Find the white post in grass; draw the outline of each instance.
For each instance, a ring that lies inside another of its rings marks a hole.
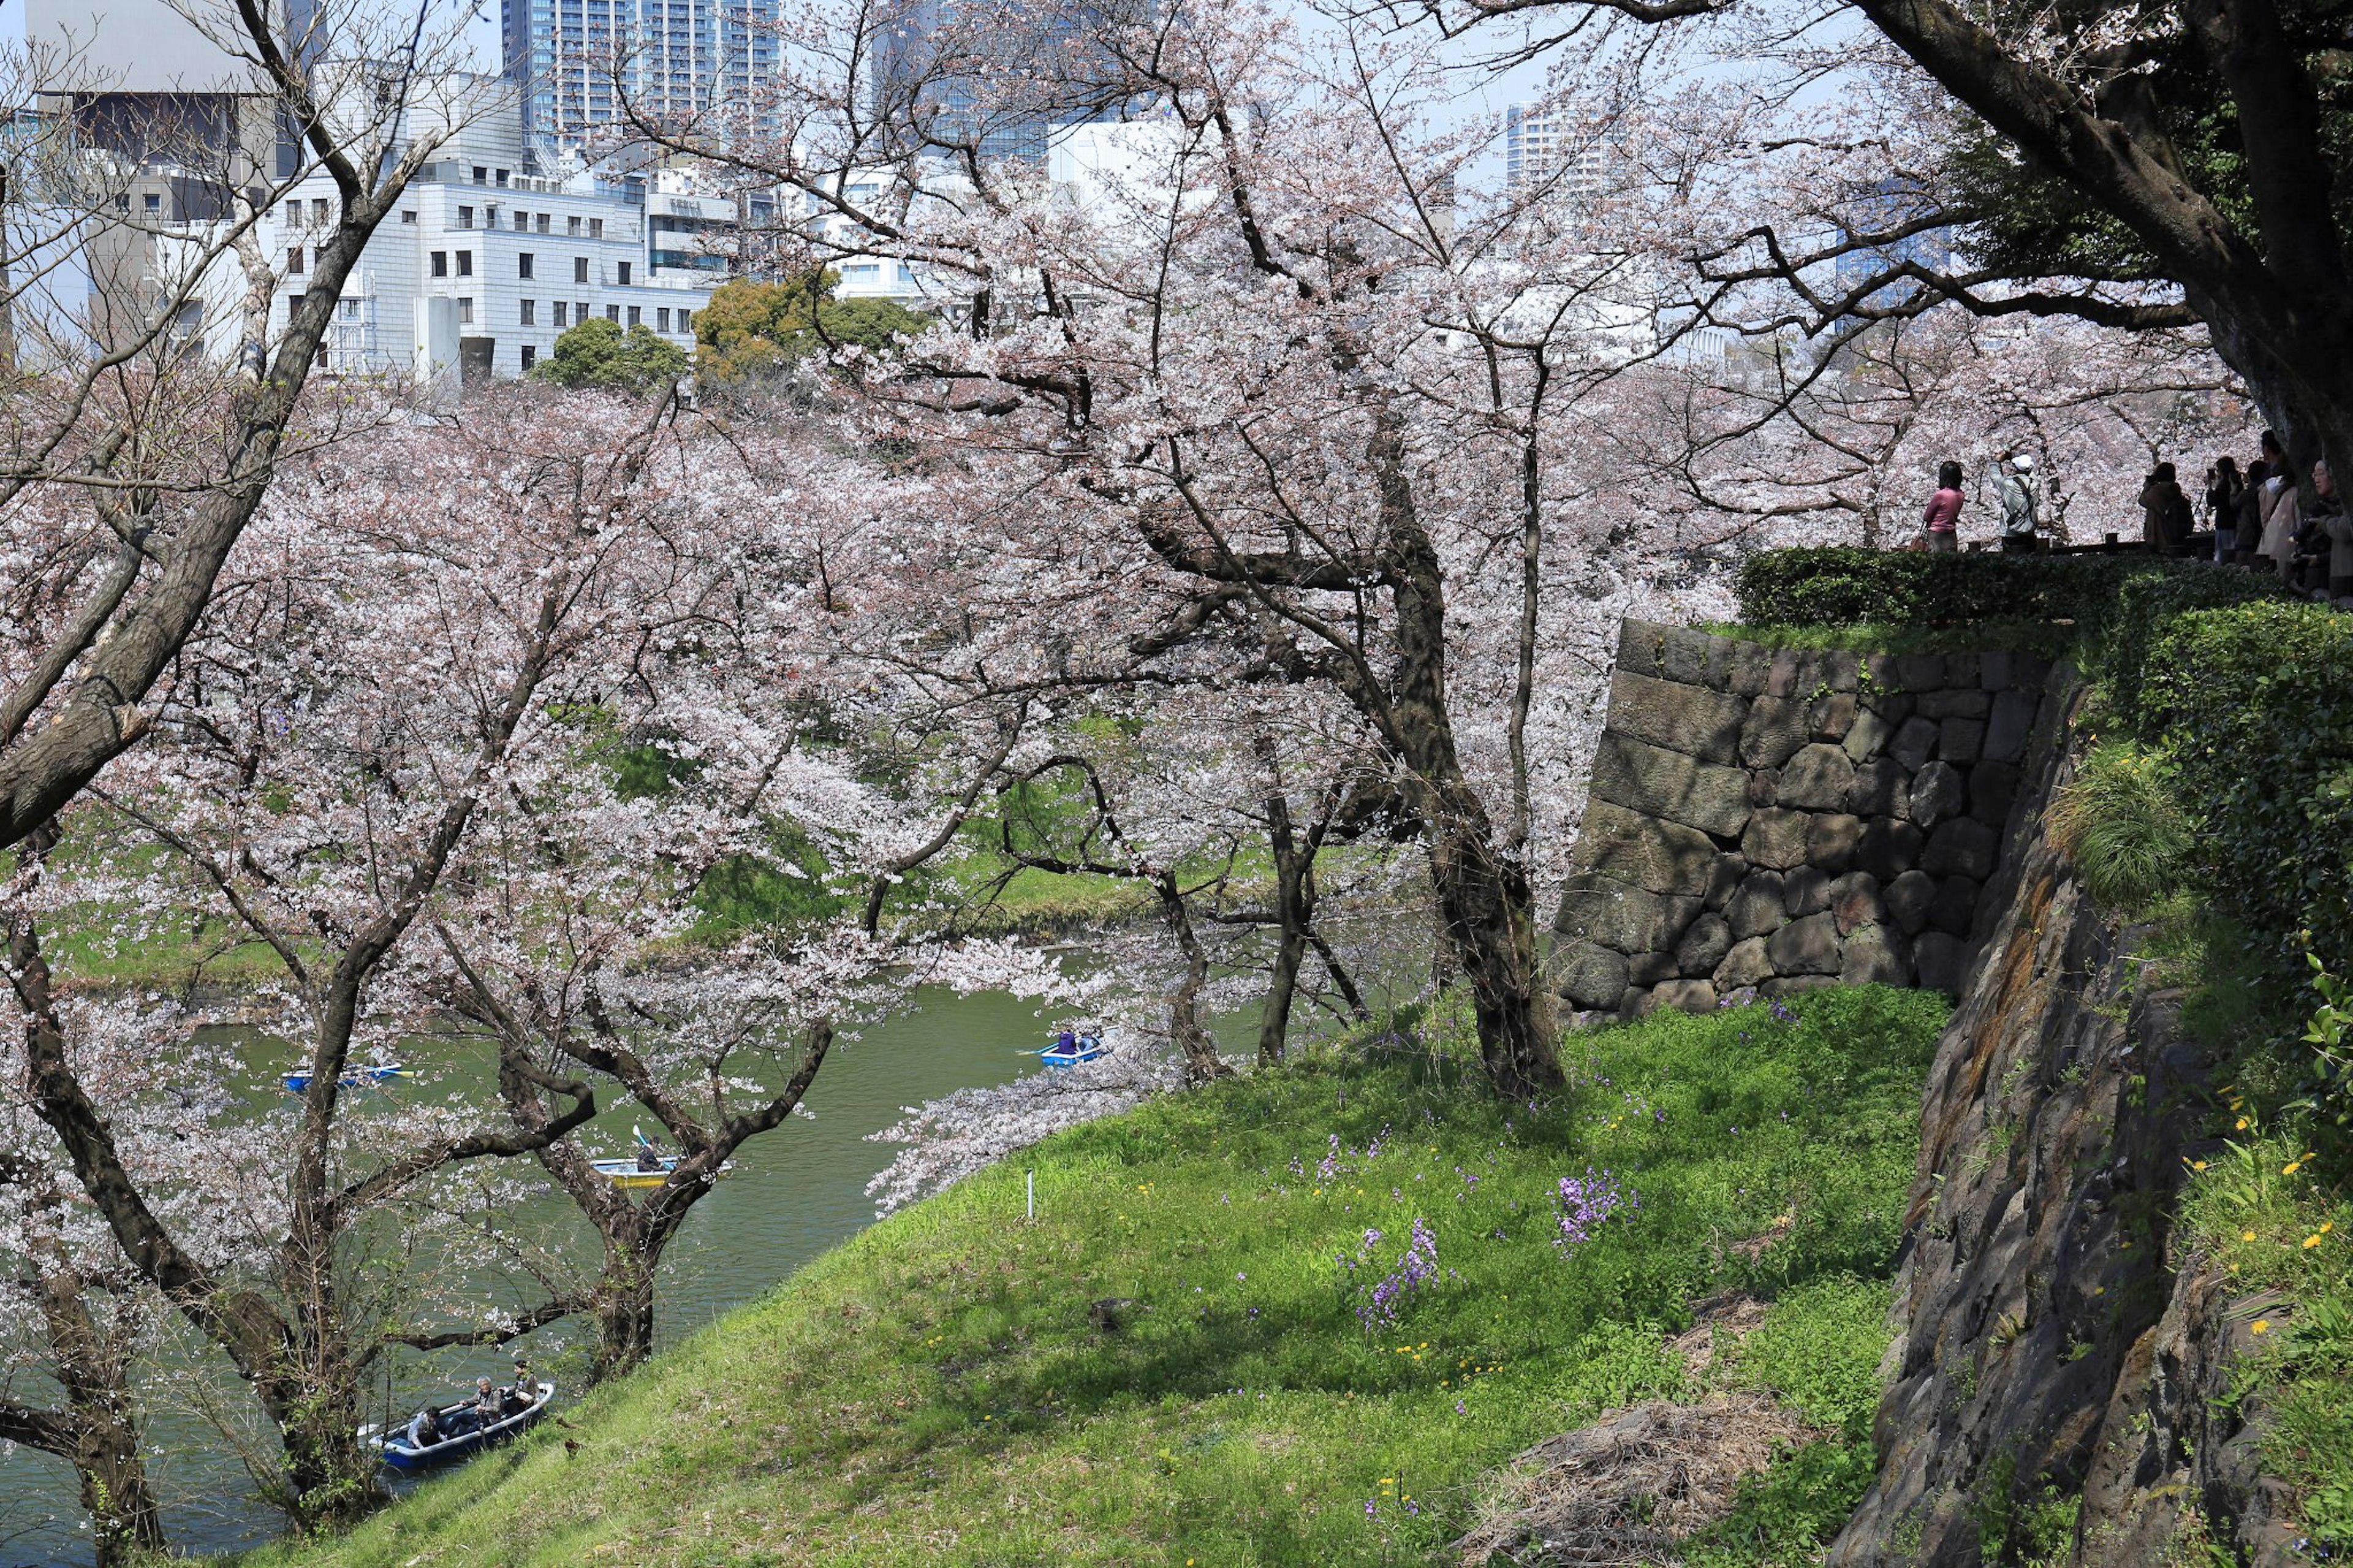
[[[1035,1213],[1035,1177],[1034,1169],[1025,1173],[1027,1198],[1027,1218],[1034,1222]]]

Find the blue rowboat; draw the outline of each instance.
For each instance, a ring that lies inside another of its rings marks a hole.
[[[337,1080],[343,1088],[354,1089],[368,1085],[376,1085],[410,1076],[403,1065],[396,1063],[383,1063],[345,1070]],[[282,1083],[288,1093],[301,1094],[306,1091],[311,1080],[311,1075],[306,1072],[293,1072],[283,1076]]]
[[[361,1428],[358,1434],[364,1445],[375,1449],[385,1467],[399,1472],[417,1472],[469,1458],[528,1429],[546,1414],[556,1391],[555,1384],[543,1381],[536,1384],[537,1397],[533,1404],[495,1423],[418,1447],[410,1444],[405,1426],[388,1434],[375,1425]],[[442,1422],[473,1407],[471,1400],[441,1407],[436,1414]]]
[[[1040,1063],[1050,1070],[1066,1070],[1082,1063],[1094,1060],[1110,1054],[1111,1047],[1100,1035],[1079,1037],[1068,1050],[1052,1047],[1039,1053]]]

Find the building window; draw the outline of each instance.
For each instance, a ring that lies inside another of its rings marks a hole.
[[[487,168],[483,166],[472,166],[472,183],[478,185],[486,184],[487,177]]]
[[[551,216],[543,211],[536,215],[535,231],[542,235],[550,234]]]
[[[429,272],[431,277],[443,278],[448,276],[448,257],[447,252],[437,250],[430,253],[429,261]]]
[[[495,183],[497,186],[503,188],[509,184],[510,171],[505,169],[495,170]]]
[[[151,215],[159,215],[161,208],[161,197],[159,194],[150,192],[144,195],[142,204],[144,212]]]
[[[619,309],[618,305],[607,305],[605,310],[606,319],[617,324],[620,319]]]
[[[400,215],[400,223],[411,225],[417,224],[417,212],[413,209],[403,209]]]
[[[573,280],[576,283],[586,283],[589,281],[589,263],[586,258],[574,258]]]
[[[600,217],[591,217],[589,221],[589,237],[596,240],[601,240],[604,237],[604,220]]]
[[[518,208],[512,215],[512,228],[518,232],[529,232],[529,214]]]
[[[322,196],[311,200],[311,218],[314,225],[323,226],[329,222],[329,201]]]
[[[522,279],[532,279],[534,275],[534,253],[518,253],[518,277]]]
[[[576,323],[586,323],[591,317],[590,304],[585,300],[576,303],[575,310],[575,320]]]
[[[460,324],[472,324],[474,317],[474,300],[470,297],[461,297],[457,300],[459,321]]]
[[[562,300],[557,300],[553,303],[553,325],[560,330],[567,325],[568,302]]]
[[[305,252],[302,247],[297,246],[289,248],[286,270],[289,275],[299,275],[305,271]]]
[[[631,264],[627,261],[617,262],[617,282],[624,287],[631,284]]]
[[[665,334],[670,331],[670,310],[666,308],[657,310],[657,330]]]
[[[641,307],[632,305],[628,308],[628,324],[633,328],[641,324]]]
[[[361,315],[361,301],[357,299],[343,299],[339,301],[339,308],[342,318],[346,321],[358,321]]]
[[[300,226],[302,221],[302,204],[300,198],[289,198],[286,203],[284,221],[290,226]]]
[[[520,301],[519,325],[529,327],[536,325],[535,315],[535,300],[526,299]]]
[[[473,207],[462,205],[457,207],[457,219],[455,226],[460,229],[471,229],[473,226]]]
[[[683,334],[691,331],[692,310],[682,309],[678,311],[678,331]]]
[[[473,273],[473,253],[470,250],[461,250],[455,253],[456,260],[457,275],[460,277],[470,277]]]
[[[526,374],[532,372],[536,361],[536,351],[533,346],[525,345],[521,348],[520,363],[522,371]]]
[[[575,237],[581,236],[583,221],[582,217],[576,215],[567,216],[567,235]]]

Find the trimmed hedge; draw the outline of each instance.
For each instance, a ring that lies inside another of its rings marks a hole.
[[[2353,970],[2353,617],[2313,604],[2268,604],[2183,615],[2156,631],[2143,671],[2139,723],[2164,741],[2183,805],[2201,828],[2196,853],[2211,892],[2252,928],[2280,935],[2309,931],[2315,952],[2339,974]]]
[[[1999,620],[2071,621],[2086,629],[2103,627],[2126,600],[2126,584],[2144,585],[2166,613],[2284,596],[2276,581],[2248,572],[2217,568],[2208,563],[2138,556],[2017,556],[1871,551],[1852,548],[1817,548],[1764,552],[1743,561],[1736,577],[1743,620],[1750,625],[1824,626],[1877,623],[1942,626]]]

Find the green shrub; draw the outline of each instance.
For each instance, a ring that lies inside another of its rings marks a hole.
[[[2142,728],[2165,734],[2182,807],[2195,826],[2200,879],[2231,915],[2274,939],[2309,931],[2314,952],[2337,973],[2353,965],[2353,617],[2308,604],[2265,604],[2185,615],[2168,623],[2152,639],[2139,705]]]
[[[2129,741],[2103,743],[2084,756],[2074,776],[2057,791],[2045,821],[2054,839],[2075,863],[2094,902],[2102,909],[2127,916],[2139,913],[2178,886],[2191,846],[2186,821],[2159,759]]]
[[[2205,567],[2126,574],[2115,583],[2112,600],[2096,617],[2097,637],[2088,663],[2104,683],[2120,715],[2147,730],[2144,689],[2160,655],[2157,647],[2163,634],[2181,616],[2193,613],[2265,602],[2290,603],[2289,596],[2271,574]]]
[[[1842,548],[1778,550],[1751,556],[1738,568],[1737,591],[1745,623],[1796,626],[1887,623],[1930,626],[1972,626],[1989,621],[2073,622],[2080,629],[2105,630],[2119,612],[2157,621],[2183,610],[2284,595],[2276,581],[2257,574],[2220,569],[2210,564],[2137,555],[2021,557],[1982,554],[1943,555]],[[2147,640],[2144,630],[2137,634],[2136,649]]]
[[[1769,1393],[1811,1423],[1841,1432],[1849,1442],[1867,1437],[1880,1395],[1878,1369],[1891,1338],[1888,1318],[1890,1292],[1886,1282],[1845,1276],[1808,1282],[1785,1293],[1735,1352],[1730,1370],[1736,1383]]]

